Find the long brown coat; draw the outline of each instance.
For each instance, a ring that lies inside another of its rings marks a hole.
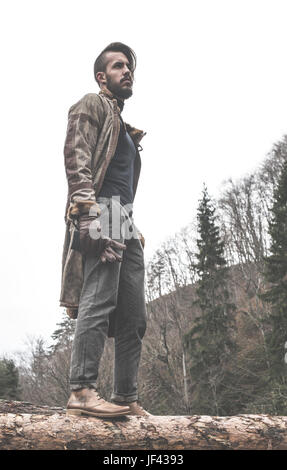
[[[76,318],[83,281],[83,266],[81,253],[70,248],[75,227],[73,221],[76,216],[96,204],[96,198],[102,186],[105,174],[109,164],[115,153],[119,136],[120,124],[120,110],[116,99],[107,91],[102,91],[98,94],[94,93],[87,94],[69,109],[67,134],[64,148],[65,166],[68,183],[68,195],[65,214],[66,229],[62,260],[62,275],[60,301],[60,305],[67,308],[67,312],[71,317]],[[145,133],[125,123],[127,131],[134,142],[137,150],[134,166],[134,195],[136,191],[141,167],[141,161],[139,153],[140,142]]]

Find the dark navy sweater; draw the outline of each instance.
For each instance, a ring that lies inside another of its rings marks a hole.
[[[134,198],[133,187],[134,163],[136,152],[136,148],[134,143],[128,133],[125,130],[121,119],[120,131],[115,154],[110,162],[104,178],[103,185],[97,197],[105,197],[120,196],[120,202],[122,206],[133,202]]]

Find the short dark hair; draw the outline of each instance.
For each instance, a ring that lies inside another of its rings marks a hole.
[[[95,79],[99,85],[99,83],[95,75],[99,72],[105,72],[107,63],[106,57],[106,53],[111,51],[112,52],[122,52],[127,58],[130,64],[132,73],[133,73],[136,67],[136,55],[134,51],[128,46],[120,42],[113,42],[106,47],[100,54],[95,61],[94,66],[94,75]]]

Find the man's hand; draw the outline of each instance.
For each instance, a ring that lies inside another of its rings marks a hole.
[[[104,243],[103,239],[100,235],[101,229],[100,224],[96,216],[91,216],[88,214],[82,214],[79,219],[80,244],[80,249],[81,253],[85,255],[93,253],[94,254],[99,254],[103,251]],[[90,232],[90,225],[94,233],[94,238],[91,237]]]
[[[108,237],[102,237],[100,233],[101,229],[100,223],[96,216],[91,216],[87,214],[84,214],[80,216],[79,222],[80,242],[80,247],[81,253],[85,255],[89,254],[100,255],[102,263],[104,263],[107,261],[111,262],[118,261],[122,261],[122,256],[117,253],[114,249],[122,250],[126,249],[126,245],[111,239]],[[91,234],[89,233],[91,228]],[[94,234],[94,238],[92,237]]]
[[[106,245],[101,255],[101,260],[104,264],[107,261],[112,262],[117,261],[121,262],[122,260],[122,256],[117,253],[114,249],[116,248],[120,250],[124,250],[126,249],[126,245],[111,239],[106,239]]]

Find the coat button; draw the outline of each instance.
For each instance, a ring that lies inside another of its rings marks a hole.
[[[131,210],[129,213],[129,217],[131,217],[133,215],[133,211]]]
[[[133,230],[133,226],[130,226],[129,229],[130,232],[134,231]]]

